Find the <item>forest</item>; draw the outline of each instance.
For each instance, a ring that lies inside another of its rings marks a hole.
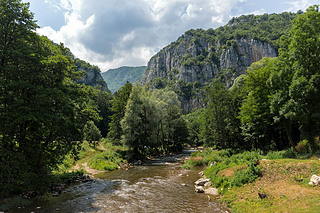
[[[185,146],[200,145],[220,150],[228,149],[246,151],[259,151],[264,154],[273,151],[290,150],[290,152],[311,155],[320,151],[320,17],[319,6],[309,7],[306,12],[294,14],[291,29],[286,32],[279,31],[281,38],[274,41],[279,53],[277,58],[264,58],[248,67],[246,73],[236,78],[231,88],[227,88],[221,78],[216,78],[202,90],[206,97],[206,107],[183,116],[179,98],[174,89],[127,83],[113,94],[104,91],[100,88],[76,83],[85,74],[75,69],[80,60],[70,57],[70,50],[62,44],[55,44],[47,38],[39,35],[34,31],[38,28],[28,5],[20,0],[1,0],[0,5],[0,136],[0,196],[5,197],[11,194],[17,194],[30,190],[46,191],[54,180],[55,171],[68,159],[77,159],[85,142],[92,147],[99,145],[99,141],[105,141],[113,146],[122,147],[121,158],[129,162],[147,157],[181,152]],[[212,35],[226,39],[234,34],[219,28],[212,31]],[[268,40],[266,31],[257,30],[258,38]],[[235,31],[234,37],[248,36],[247,30]],[[180,92],[190,93],[193,87],[180,88]],[[106,161],[111,160],[104,155]],[[235,24],[233,19],[230,24]]]

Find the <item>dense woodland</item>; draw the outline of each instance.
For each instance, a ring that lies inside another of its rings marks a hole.
[[[29,9],[29,5],[18,0],[2,0],[0,4],[0,111],[0,196],[6,196],[10,194],[34,189],[39,190],[48,187],[52,180],[52,172],[69,155],[76,156],[84,139],[95,146],[102,136],[115,145],[123,146],[128,148],[123,157],[130,161],[157,155],[179,152],[187,145],[200,145],[222,149],[260,150],[266,152],[272,150],[281,150],[290,148],[294,151],[314,153],[319,151],[320,111],[320,15],[319,6],[310,7],[306,12],[297,14],[288,14],[288,18],[296,17],[288,33],[284,33],[285,27],[272,34],[283,35],[280,40],[274,41],[279,47],[279,56],[275,58],[265,58],[249,67],[246,74],[237,78],[229,90],[218,77],[202,90],[207,95],[206,107],[187,115],[182,115],[177,94],[169,88],[164,89],[127,83],[113,95],[98,88],[76,83],[85,73],[78,72],[76,67],[80,59],[72,59],[67,48],[60,44],[56,45],[51,41],[34,33],[37,26]],[[258,39],[269,39],[272,28],[252,29],[249,23],[244,30],[236,28],[238,19],[256,19],[255,16],[243,16],[229,22],[228,27],[212,30],[212,35],[225,38],[249,35],[252,30]],[[260,19],[269,16],[264,14]]]

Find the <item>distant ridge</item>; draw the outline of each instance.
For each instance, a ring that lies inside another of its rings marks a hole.
[[[123,66],[115,69],[109,69],[108,71],[101,73],[103,78],[106,82],[111,92],[113,93],[117,91],[128,81],[132,83],[134,83],[138,81],[140,82],[143,74],[146,70],[146,66],[132,67],[127,66]]]

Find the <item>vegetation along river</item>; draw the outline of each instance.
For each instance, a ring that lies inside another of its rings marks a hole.
[[[200,168],[192,170],[185,170],[181,168],[180,160],[187,155],[179,155],[152,160],[145,164],[131,168],[128,170],[118,170],[99,174],[93,181],[72,186],[66,189],[60,196],[51,198],[24,209],[19,209],[25,212],[121,212],[223,212],[227,212],[212,198],[210,202],[206,194],[199,194],[194,192],[194,181],[198,179],[198,175]]]

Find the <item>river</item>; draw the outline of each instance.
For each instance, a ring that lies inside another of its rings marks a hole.
[[[119,170],[97,174],[93,181],[71,186],[66,189],[59,197],[51,197],[44,201],[40,201],[33,205],[13,212],[33,212],[37,213],[46,212],[61,212],[65,213],[80,212],[121,212],[135,213],[142,212],[203,212],[227,212],[216,202],[213,196],[209,202],[208,196],[204,194],[199,194],[194,192],[194,181],[200,178],[198,174],[201,168],[190,170],[185,170],[181,168],[180,160],[187,155],[183,154],[179,155],[160,158],[149,161],[145,164],[131,168],[127,170]]]

